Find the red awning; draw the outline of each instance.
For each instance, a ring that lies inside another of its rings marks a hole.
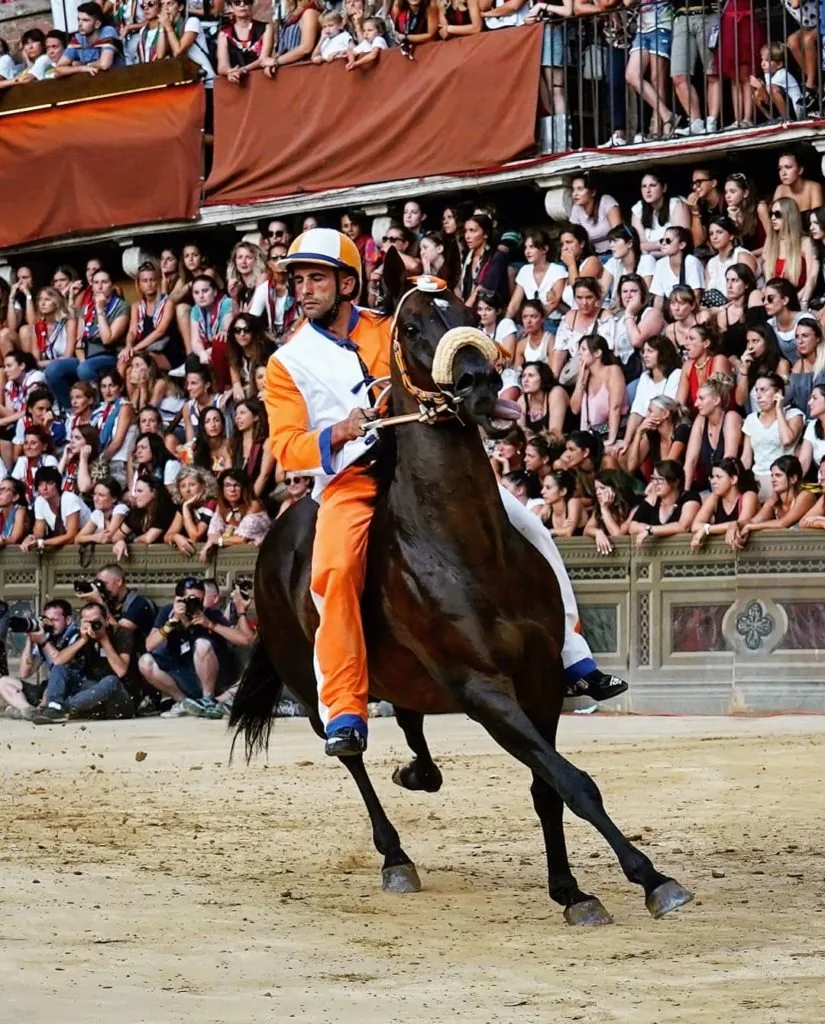
[[[126,225],[196,218],[198,212],[201,186],[201,157],[204,90],[200,84],[188,84],[102,98],[47,109],[22,111],[0,118],[0,195],[3,199],[0,221],[0,247],[16,246],[71,233],[99,231]],[[32,90],[38,86],[20,86]]]
[[[206,187],[209,202],[228,203],[405,178],[470,171],[497,166],[513,159],[533,145],[539,85],[542,26],[533,26],[493,31],[418,47],[411,62],[397,50],[382,52],[378,65],[364,71],[347,71],[343,62],[282,68],[274,81],[255,71],[242,87],[218,80],[215,90],[215,149],[213,170]]]

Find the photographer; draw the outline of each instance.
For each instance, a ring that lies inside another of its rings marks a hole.
[[[9,676],[0,676],[0,698],[8,705],[5,712],[6,717],[18,719],[31,719],[37,707],[42,704],[45,683],[25,682],[28,677],[35,675],[41,664],[45,664],[50,670],[58,663],[67,647],[74,643],[79,634],[78,627],[73,619],[71,606],[66,601],[58,599],[47,603],[40,621],[30,616],[11,616],[9,620],[9,631],[25,633],[26,637],[20,663],[20,679]]]
[[[190,710],[202,717],[221,718],[224,712],[215,698],[234,683],[235,665],[227,645],[247,646],[251,643],[252,631],[245,623],[249,600],[239,596],[239,624],[233,627],[215,605],[219,599],[218,590],[210,585],[210,598],[206,598],[207,588],[203,581],[193,577],[186,577],[178,582],[174,602],[161,609],[146,643],[147,653],[140,658],[139,666],[146,683],[175,700],[173,708],[163,714],[167,717],[180,717]]]
[[[154,624],[156,609],[150,600],[140,595],[136,589],[128,587],[122,569],[114,563],[101,568],[93,581],[78,581],[73,585],[77,598],[87,604],[95,604],[99,606],[108,626],[135,632],[135,654],[143,653],[145,647],[145,642]]]
[[[102,711],[103,717],[112,718],[132,717],[133,705],[124,685],[129,669],[133,637],[131,632],[107,626],[101,609],[92,603],[80,611],[79,636],[56,656],[50,673],[43,702],[45,706],[42,711],[37,711],[31,719],[36,724],[53,724],[66,721],[70,716]]]

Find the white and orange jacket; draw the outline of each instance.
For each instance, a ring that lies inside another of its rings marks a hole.
[[[269,421],[270,441],[275,460],[286,470],[316,477],[313,494],[316,498],[331,479],[362,456],[376,440],[374,432],[349,442],[336,452],[331,449],[332,426],[346,418],[354,408],[371,406],[369,380],[389,376],[390,318],[354,306],[348,330],[348,343],[305,320],[290,340],[270,358],[266,369],[264,396]]]

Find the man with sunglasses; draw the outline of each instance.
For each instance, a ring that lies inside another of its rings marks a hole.
[[[368,672],[360,603],[365,579],[368,536],[379,484],[370,471],[376,434],[366,428],[375,415],[373,382],[390,374],[391,318],[353,305],[361,284],[361,259],[356,245],[344,234],[328,229],[313,229],[298,236],[280,266],[291,274],[295,295],[306,316],[289,343],[278,350],[268,362],[264,389],[273,455],[289,476],[301,473],[315,477],[314,496],[319,504],[309,587],[320,617],[314,644],[320,715],[326,730],[326,754],[339,757],[360,755],[367,747]],[[515,523],[554,568],[562,586],[568,627],[563,658],[571,683],[580,682],[577,692],[604,700],[628,689],[626,682],[598,671],[587,644],[574,627],[577,616],[571,588],[559,556],[546,530],[538,541]],[[418,286],[443,291],[444,283],[429,278]],[[392,225],[387,234],[404,235]],[[536,523],[528,516],[531,534]]]

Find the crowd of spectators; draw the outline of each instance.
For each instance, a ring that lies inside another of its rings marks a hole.
[[[640,197],[615,198],[589,173],[572,177],[570,220],[561,225],[502,231],[495,207],[459,204],[440,210],[440,228],[432,230],[421,202],[408,200],[397,218],[372,222],[361,210],[344,212],[338,224],[355,241],[364,262],[363,304],[379,303],[383,253],[395,247],[411,275],[424,272],[444,277],[500,347],[504,395],[521,403],[523,417],[512,437],[494,447],[493,466],[558,536],[590,535],[606,551],[611,537],[630,533],[637,543],[696,530],[697,543],[723,523],[729,545],[740,548],[752,531],[824,523],[812,512],[825,448],[825,209],[821,185],[807,175],[802,154],[787,150],[778,155],[778,185],[764,200],[746,174],[694,167],[688,197],[673,194],[661,172],[647,171],[639,181]],[[4,353],[0,415],[0,544],[40,552],[73,544],[110,543],[119,562],[137,545],[162,543],[206,562],[216,547],[260,544],[273,518],[309,491],[311,479],[275,466],[267,442],[268,426],[261,391],[266,360],[288,338],[301,315],[278,264],[299,225],[273,219],[238,243],[217,266],[195,242],[144,257],[130,282],[119,282],[98,258],[88,259],[82,275],[69,265],[56,266],[49,282],[37,281],[35,267],[18,264],[11,287],[0,283],[0,347]]]
[[[253,16],[253,0],[192,0],[109,0],[78,5],[78,31],[70,38],[59,30],[30,29],[23,33],[17,55],[0,39],[0,89],[50,78],[106,72],[109,68],[185,56],[199,65],[206,87],[212,88],[216,74],[237,85],[255,70],[273,78],[280,68],[302,62],[344,61],[349,71],[370,67],[388,47],[398,47],[413,60],[418,47],[498,29],[544,22],[541,61],[541,137],[546,148],[562,152],[571,146],[573,120],[600,108],[608,131],[602,145],[627,145],[629,125],[635,126],[633,142],[751,127],[759,121],[796,119],[820,114],[822,54],[819,4],[814,0],[775,0],[757,13],[752,0],[555,0],[282,0],[273,6],[276,17],[263,20]],[[567,71],[578,68],[578,86],[570,87]],[[697,70],[703,86],[698,92],[693,82]]]

